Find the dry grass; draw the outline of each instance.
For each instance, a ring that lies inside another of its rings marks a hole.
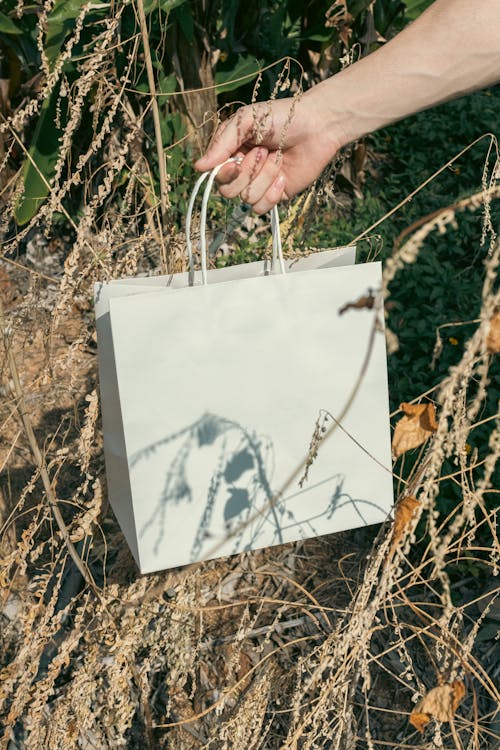
[[[498,642],[493,639],[495,595],[482,584],[499,572],[500,548],[496,529],[495,470],[500,451],[500,422],[484,410],[492,358],[486,344],[491,318],[500,305],[497,281],[500,247],[490,230],[490,250],[485,252],[480,316],[459,363],[432,394],[439,425],[410,472],[398,461],[399,497],[416,496],[416,512],[394,537],[390,520],[374,539],[375,529],[359,530],[155,575],[139,576],[106,499],[98,405],[92,293],[93,281],[182,265],[183,236],[162,217],[160,197],[152,195],[147,163],[141,147],[149,104],[137,115],[122,96],[128,79],[116,80],[107,52],[114,44],[120,10],[100,37],[98,49],[84,61],[84,73],[72,92],[74,117],[68,125],[61,160],[47,201],[27,228],[9,235],[9,217],[18,192],[14,178],[4,192],[4,258],[0,266],[3,336],[0,459],[1,568],[0,702],[3,730],[0,748],[176,748],[299,750],[326,748],[493,748],[498,746]],[[423,736],[407,721],[417,701],[434,686],[463,682],[467,694],[450,722],[431,722]],[[100,84],[92,146],[73,163],[68,159],[79,109],[96,79]],[[46,94],[46,88],[2,124],[6,145],[24,143],[24,127]],[[409,238],[386,267],[387,281],[417,259],[426,232],[437,228],[436,221]],[[68,215],[68,237],[50,231],[56,210],[64,212],[64,197],[85,184],[83,209],[77,218]],[[489,445],[483,456],[467,450],[470,435],[482,423],[489,427]],[[461,499],[446,518],[438,510],[438,501],[452,484],[459,487]],[[483,571],[478,581],[465,573],[474,562]],[[48,75],[45,87],[55,86],[59,68]],[[117,200],[123,170],[127,172],[126,186]],[[451,458],[455,469],[445,475],[443,463]],[[462,580],[450,579],[450,569],[461,571]],[[496,173],[484,191],[495,189]],[[84,21],[84,8],[73,34]]]

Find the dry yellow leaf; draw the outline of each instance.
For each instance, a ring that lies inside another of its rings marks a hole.
[[[393,454],[395,459],[410,449],[417,447],[427,440],[430,435],[437,430],[437,424],[435,416],[435,407],[431,402],[420,404],[401,403],[400,408],[404,412],[404,416],[400,419],[396,425],[393,437],[392,446]]]
[[[395,514],[390,554],[391,558],[394,550],[398,544],[402,537],[406,528],[410,522],[416,509],[419,505],[419,501],[414,496],[408,496],[401,499],[397,505],[395,510]]]
[[[412,711],[409,721],[421,734],[431,719],[430,715],[425,713],[420,713],[416,711]]]
[[[453,696],[452,694],[452,714],[454,714],[464,697],[466,692],[465,686],[463,682],[459,680],[452,681]]]
[[[497,311],[490,320],[490,326],[488,334],[486,340],[486,345],[489,352],[494,353],[500,353],[500,311]]]
[[[450,684],[441,685],[430,690],[419,703],[411,714],[409,721],[419,732],[423,732],[426,726],[432,718],[442,722],[449,722],[453,717],[457,709],[465,694],[465,687],[463,682],[459,680],[455,680]]]

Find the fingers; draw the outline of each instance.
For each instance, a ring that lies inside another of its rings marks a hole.
[[[242,159],[240,163],[236,168],[236,172],[230,177],[221,170],[221,179],[217,180],[219,184],[219,189],[222,195],[227,198],[233,198],[243,193],[248,190],[250,185],[258,178],[262,170],[265,166],[268,155],[268,150],[262,147],[257,147],[250,150]],[[246,196],[243,198],[248,202]]]
[[[253,125],[252,111],[250,107],[241,107],[233,117],[223,123],[218,129],[212,142],[205,153],[195,164],[195,168],[199,171],[208,171],[236,154],[241,147],[248,139],[252,133]]]
[[[236,167],[236,173],[231,168],[231,172],[222,170],[220,174],[222,178],[219,182],[219,190],[224,197],[232,199],[239,195],[245,203],[249,204],[258,213],[265,212],[277,202],[283,193],[284,187],[284,180],[279,180],[280,166],[275,152],[269,153],[266,148],[260,146],[251,149],[242,159],[240,165]]]
[[[269,112],[267,107],[263,113],[257,113],[250,107],[241,107],[232,118],[221,125],[205,155],[195,163],[195,168],[200,171],[208,171],[231,157],[239,157],[239,163],[226,164],[217,175],[216,179],[221,193],[224,197],[231,199],[239,196],[258,213],[263,213],[269,210],[285,195],[285,179],[280,177],[280,166],[275,149],[276,145],[272,139],[272,128],[268,134],[270,138],[269,143],[256,146],[255,139],[256,126],[260,125],[262,130],[268,126]]]
[[[287,197],[285,193],[285,178],[282,174],[278,176],[264,194],[252,207],[256,213],[261,214],[268,212],[283,198]]]

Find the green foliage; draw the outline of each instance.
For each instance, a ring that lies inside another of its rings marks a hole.
[[[416,18],[434,2],[434,0],[405,0],[405,7],[406,5],[405,15],[409,20],[413,20]]]
[[[65,40],[72,30],[75,22],[82,10],[83,3],[79,0],[56,0],[54,5],[47,18],[47,27],[45,39],[44,50],[48,60],[50,69],[52,70],[62,50]],[[107,9],[103,8],[100,15]]]
[[[67,112],[66,99],[60,96],[60,89],[58,85],[43,103],[31,140],[30,147],[22,169],[23,192],[16,204],[14,211],[16,222],[20,225],[26,224],[33,218],[48,195],[60,153],[60,140],[64,132]],[[75,22],[82,10],[82,2],[78,0],[57,0],[48,16],[44,50],[48,62],[49,70],[53,70],[63,50],[65,42],[73,30]],[[73,57],[81,54],[92,32],[82,34],[82,39],[64,65],[67,82],[71,85],[79,71],[73,62]],[[104,17],[108,7],[104,5],[87,19],[93,22]],[[36,28],[30,30],[30,37],[34,43]]]
[[[389,315],[389,324],[400,339],[400,351],[391,357],[391,395],[393,408],[438,383],[457,360],[473,327],[450,328],[443,331],[444,349],[434,372],[429,368],[437,327],[445,323],[475,319],[478,312],[479,293],[483,272],[482,263],[487,247],[480,247],[482,211],[456,213],[457,227],[449,226],[444,234],[434,232],[429,236],[416,264],[408,267],[408,273],[400,273],[391,287],[391,301],[395,304]],[[349,242],[401,201],[435,171],[484,133],[500,133],[500,87],[494,87],[415,115],[372,135],[368,142],[370,151],[374,153],[373,169],[367,173],[363,189],[363,198],[354,200],[349,210],[319,216],[312,229],[315,244],[341,245]],[[484,166],[490,139],[483,139],[435,179],[397,212],[373,231],[382,238],[382,259],[391,255],[396,238],[413,223],[480,190]],[[492,203],[493,226],[500,226],[500,201]],[[361,250],[366,258],[375,242],[361,242]]]
[[[218,66],[217,72],[215,74],[216,93],[219,94],[239,89],[247,79],[254,79],[262,65],[262,63],[251,56],[239,55],[235,64],[224,67],[224,63]]]
[[[389,357],[389,390],[392,410],[437,386],[460,361],[466,343],[477,327],[484,273],[483,263],[489,244],[480,245],[483,210],[456,212],[456,225],[448,224],[443,234],[435,231],[428,235],[416,261],[399,272],[390,286],[387,323],[399,339],[399,350]],[[500,134],[500,87],[496,86],[418,114],[371,136],[368,145],[374,156],[363,187],[363,198],[354,201],[349,211],[332,211],[319,217],[313,228],[315,244],[332,245],[347,243],[395,206],[435,171],[484,133]],[[477,144],[393,215],[374,230],[382,241],[361,242],[359,247],[363,256],[373,255],[373,247],[383,247],[378,258],[385,259],[392,254],[396,238],[414,223],[481,190],[482,176],[490,142],[488,138]],[[500,395],[500,363],[497,356],[491,363],[488,391],[481,413],[481,419],[497,414]],[[463,489],[459,482],[447,482],[442,488],[437,505],[443,518],[459,506],[463,498]],[[488,442],[491,424],[483,424],[473,430],[468,438],[468,453],[478,452],[478,461],[489,453]],[[485,576],[488,572],[478,563],[465,560],[450,568],[450,576]],[[431,364],[438,328],[443,325],[441,332],[443,348],[433,370]],[[404,456],[405,477],[418,460],[420,454],[418,450]],[[493,200],[491,207],[493,227],[500,227],[500,200]],[[444,460],[442,474],[452,474],[458,468],[452,460]],[[485,507],[493,508],[497,501],[489,494]],[[489,531],[485,529],[480,533],[487,538]]]
[[[8,35],[19,35],[23,33],[23,32],[19,25],[12,20],[4,13],[0,11],[0,33]]]
[[[41,112],[36,125],[28,155],[24,162],[22,174],[24,190],[15,207],[15,217],[18,224],[22,225],[28,222],[37,212],[49,193],[51,180],[57,163],[59,152],[59,140],[64,131],[56,125],[57,117],[56,109],[58,98],[55,91],[42,105]]]
[[[0,13],[0,78],[9,82],[9,96],[15,98],[20,94],[20,85],[23,79],[34,74],[39,63],[34,32],[36,28],[36,17],[34,13],[25,12],[21,18],[14,16],[15,0],[5,0],[2,5],[3,9]]]
[[[304,86],[340,68],[339,58],[347,48],[362,38],[365,52],[377,45],[374,36],[364,37],[367,29],[374,27],[379,36],[385,34],[404,8],[400,0],[351,0],[346,4],[332,5],[331,0],[313,0],[306,5],[296,0],[262,0],[250,5],[239,0],[212,0],[208,2],[180,0],[145,0],[145,10],[156,83],[163,147],[167,152],[172,182],[170,195],[173,213],[182,211],[186,199],[182,181],[189,174],[192,157],[192,139],[185,140],[188,125],[197,124],[203,111],[215,110],[217,94],[221,105],[234,100],[249,101],[259,70],[265,69],[259,84],[259,98],[266,98],[273,93],[280,69],[272,66],[277,59],[293,56],[306,74]],[[66,108],[58,82],[29,129],[29,152],[22,167],[23,193],[14,208],[17,225],[24,225],[32,219],[48,194],[57,169],[63,180],[65,171],[59,162],[61,158],[71,160],[91,143],[96,120],[89,115],[99,84],[97,79],[81,106],[79,125],[75,132],[72,153],[61,157],[61,136],[67,123]],[[106,2],[87,6],[80,0],[56,0],[44,23],[44,56],[50,72],[64,55],[62,74],[67,90],[84,74],[86,60],[97,50],[110,7]],[[15,0],[6,0],[0,16],[0,44],[6,72],[1,75],[9,80],[13,106],[24,94],[23,87],[29,81],[39,79],[42,68],[37,44],[39,14],[27,6],[21,18],[17,18]],[[135,40],[140,33],[136,11],[132,4],[122,7],[120,34],[114,47],[116,74],[123,75]],[[140,46],[137,61],[126,97],[132,110],[139,113],[149,98],[149,85]],[[151,148],[148,158],[152,168],[152,194],[159,195],[159,162]],[[202,88],[198,98],[200,112],[190,110],[193,103],[178,95],[180,90]],[[145,122],[146,142],[151,143],[155,136],[149,116]],[[82,12],[85,18],[79,39],[72,38]],[[301,70],[297,66],[290,77],[299,80]],[[311,52],[319,56],[319,62],[312,62]],[[74,211],[74,197],[66,209]]]
[[[14,208],[14,214],[17,224],[22,225],[28,223],[35,215],[49,193],[60,152],[60,143],[66,122],[67,106],[65,97],[60,97],[60,87],[56,86],[42,105],[31,139],[29,150],[22,169],[23,191]],[[50,71],[53,70],[67,40],[74,28],[74,23],[82,11],[83,3],[79,0],[57,0],[48,15],[44,49]],[[71,85],[80,73],[73,59],[81,54],[92,39],[96,31],[93,24],[105,17],[108,7],[104,4],[95,9],[87,18],[89,26],[84,29],[79,42],[65,62],[63,70],[66,78],[67,84]],[[33,25],[26,34],[34,46],[37,30]]]

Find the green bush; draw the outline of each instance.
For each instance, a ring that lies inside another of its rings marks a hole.
[[[186,183],[190,178],[193,153],[202,149],[213,128],[213,117],[204,125],[205,114],[223,106],[227,115],[233,101],[250,101],[256,79],[261,99],[272,96],[282,64],[275,61],[292,56],[295,60],[290,76],[295,85],[309,86],[323,76],[338,70],[346,50],[356,44],[365,55],[402,15],[405,5],[398,0],[355,0],[334,4],[327,0],[314,0],[305,6],[296,0],[262,0],[250,6],[238,0],[212,0],[206,3],[183,0],[145,0],[144,6],[161,136],[160,144],[153,123],[150,85],[146,68],[147,57],[139,23],[138,5],[129,2],[118,5],[110,16],[110,6],[104,3],[87,5],[80,0],[56,0],[49,11],[28,6],[18,18],[16,0],[5,0],[0,18],[0,48],[1,76],[10,82],[10,107],[3,106],[6,119],[20,106],[25,113],[17,119],[24,130],[27,155],[21,147],[13,150],[10,163],[14,170],[22,163],[22,182],[12,208],[17,226],[24,226],[34,219],[50,193],[62,193],[61,205],[52,207],[46,219],[52,220],[55,211],[75,219],[83,195],[81,187],[89,173],[94,174],[94,191],[104,177],[98,165],[106,158],[110,139],[130,125],[129,119],[140,118],[143,130],[141,148],[150,165],[148,202],[155,202],[161,191],[158,153],[166,156],[169,175],[170,220],[176,223],[185,208]],[[78,159],[91,148],[93,156],[84,162],[89,171],[78,175]],[[125,193],[127,173],[122,174],[121,189],[112,193],[113,202]],[[5,149],[11,145],[12,132],[4,129]],[[109,122],[110,101],[120,103]],[[61,189],[71,179],[71,190]]]

